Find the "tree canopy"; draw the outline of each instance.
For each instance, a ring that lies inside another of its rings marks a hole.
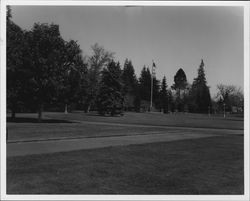
[[[105,48],[101,46],[97,43],[96,43],[92,46],[91,47],[92,51],[92,55],[90,56],[88,60],[89,66],[87,74],[88,84],[86,88],[87,88],[87,94],[85,102],[86,102],[85,110],[88,112],[95,103],[96,101],[97,91],[99,90],[101,78],[101,73],[104,67],[105,67],[111,62],[114,57],[114,53],[104,49]]]
[[[220,107],[225,103],[227,111],[232,111],[232,107],[244,108],[244,96],[241,88],[231,85],[227,85],[221,84],[217,85],[218,93],[215,100],[211,101],[210,91],[205,74],[204,61],[202,59],[197,71],[197,77],[194,78],[192,85],[188,83],[186,75],[181,67],[174,76],[174,82],[172,86],[168,88],[165,75],[160,82],[151,70],[144,65],[137,80],[134,67],[131,60],[126,59],[124,63],[123,69],[121,69],[119,61],[114,62],[114,52],[107,50],[102,46],[97,43],[91,46],[92,52],[90,56],[84,55],[77,41],[73,40],[65,41],[60,34],[59,24],[35,23],[31,30],[24,30],[12,21],[12,16],[11,9],[8,5],[7,11],[7,107],[15,118],[15,113],[20,111],[37,112],[41,121],[43,108],[48,108],[53,105],[66,112],[76,107],[83,109],[87,112],[91,110],[98,110],[99,114],[104,114],[108,113],[114,115],[117,110],[134,110],[138,112],[142,110],[148,110],[150,105],[151,97],[151,83],[153,90],[153,95],[152,99],[154,108],[165,113],[172,111],[207,113],[211,107]]]

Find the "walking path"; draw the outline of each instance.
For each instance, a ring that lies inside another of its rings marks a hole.
[[[217,129],[209,128],[196,128],[184,127],[144,125],[136,124],[128,124],[114,123],[100,122],[82,121],[78,121],[79,123],[83,124],[103,125],[128,127],[151,128],[156,128],[156,131],[146,131],[132,132],[128,134],[123,133],[119,133],[111,135],[108,134],[103,136],[70,136],[66,137],[61,136],[55,137],[38,137],[12,140],[8,140],[7,147],[7,156],[21,156],[34,154],[38,154],[60,152],[64,152],[76,150],[87,149],[91,149],[114,146],[118,146],[134,144],[141,144],[157,142],[164,142],[169,141],[190,139],[197,138],[202,138],[214,136],[223,135],[234,134],[243,135],[244,130]],[[157,128],[166,128],[163,130],[157,130]]]
[[[204,134],[178,133],[168,133],[170,134],[163,133],[157,134],[152,134],[142,135],[119,136],[102,137],[92,138],[69,139],[65,139],[44,141],[21,142],[17,143],[7,143],[7,157],[14,156],[21,156],[35,154],[39,154],[59,152],[64,152],[76,150],[88,149],[92,149],[105,147],[126,145],[135,144],[141,144],[157,142],[163,142],[179,140],[199,138],[202,138],[214,136],[213,134]]]

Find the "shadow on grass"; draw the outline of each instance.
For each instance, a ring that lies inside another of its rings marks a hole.
[[[37,118],[21,117],[17,117],[13,119],[14,118],[8,117],[7,118],[7,122],[19,123],[74,123],[74,122],[66,120],[54,119],[44,119],[40,122],[38,122],[38,119]]]
[[[109,114],[104,114],[104,115],[97,113],[89,113],[85,115],[90,116],[103,117],[120,117],[124,116],[124,114],[120,115],[122,114],[114,114],[113,116]]]

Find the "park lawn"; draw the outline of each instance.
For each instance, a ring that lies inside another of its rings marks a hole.
[[[78,113],[73,113],[66,114],[62,113],[44,113],[44,116],[54,119],[59,119],[72,121],[76,120],[77,121],[84,121],[107,122],[129,124],[153,125],[164,126],[190,127],[204,128],[233,129],[244,129],[244,118],[231,115],[229,115],[225,118],[222,116],[215,115],[211,115],[210,117],[206,114],[195,114],[189,113],[185,114],[181,113],[177,114],[150,113],[146,112],[147,113],[142,113],[128,112],[123,115],[125,116],[117,117],[106,117],[100,116],[95,113],[88,113],[90,114],[82,113]]]
[[[145,127],[121,126],[103,125],[98,125],[75,123],[17,123],[8,123],[8,141],[28,140],[51,139],[58,139],[63,137],[66,138],[76,138],[93,137],[116,136],[120,136],[142,134],[150,134],[166,132],[178,132],[170,129],[163,128]]]
[[[211,137],[209,138],[177,141],[139,145],[134,145],[88,150],[75,151],[63,153],[58,153],[7,158],[7,193],[10,194],[244,194],[243,147],[243,136],[230,135],[230,136]]]
[[[53,139],[63,137],[73,138],[82,137],[92,137],[126,135],[166,132],[167,133],[180,132],[181,127],[202,128],[233,129],[242,130],[244,125],[243,118],[235,117],[227,117],[226,119],[219,117],[208,117],[207,115],[195,114],[176,114],[178,115],[155,113],[135,113],[129,112],[121,117],[105,117],[96,115],[92,113],[88,114],[84,113],[71,113],[67,114],[61,113],[54,113],[44,112],[44,123],[37,123],[36,114],[32,113],[26,114],[17,114],[17,119],[13,122],[7,122],[8,136],[8,140],[22,140],[45,139]],[[111,125],[88,124],[88,122],[100,122],[111,123]],[[129,124],[130,126],[125,127],[117,125],[114,123],[125,124]],[[213,134],[220,134],[224,131],[213,131]],[[146,127],[137,127],[132,125],[141,125]],[[209,129],[203,132],[211,134]],[[171,128],[171,126],[180,127],[180,129],[175,128]],[[155,128],[149,126],[164,126]],[[82,120],[86,123],[81,123]]]

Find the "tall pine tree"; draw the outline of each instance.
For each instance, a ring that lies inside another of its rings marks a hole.
[[[201,60],[201,63],[198,69],[198,73],[197,78],[194,79],[192,86],[191,92],[191,96],[195,105],[193,112],[206,113],[208,112],[208,108],[210,107],[211,103],[211,98],[209,88],[207,85],[207,83],[205,75],[204,64],[203,60]]]
[[[160,100],[160,96],[161,84],[159,80],[155,77],[153,77],[153,102],[154,106],[156,109],[160,109],[161,102]]]
[[[124,68],[122,74],[122,78],[124,86],[123,92],[125,97],[125,109],[131,110],[129,109],[135,106],[134,105],[136,93],[137,79],[135,73],[134,68],[131,61],[127,59],[126,59],[124,64]]]
[[[121,80],[122,71],[121,71],[119,62],[117,63],[116,64],[113,60],[108,64],[107,68],[103,68],[102,75],[101,79],[99,92],[97,98],[97,102],[98,112],[104,116],[107,112],[108,113],[112,116],[116,114],[118,110],[120,111],[123,109],[124,99],[122,92],[123,87],[122,78]]]
[[[151,83],[151,74],[149,68],[147,68],[144,66],[141,72],[140,78],[139,78],[140,94],[141,99],[146,101],[150,101],[150,97]]]
[[[161,109],[163,109],[163,112],[166,113],[168,112],[168,93],[167,88],[166,77],[164,76],[161,83],[160,97],[160,101]]]

